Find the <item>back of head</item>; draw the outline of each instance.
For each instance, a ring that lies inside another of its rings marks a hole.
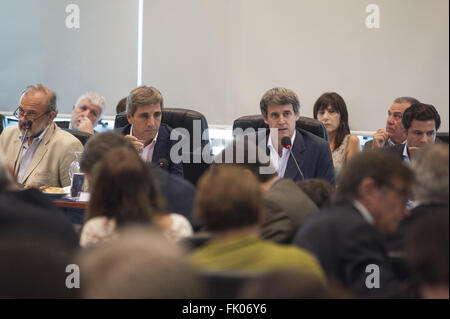
[[[362,181],[366,178],[371,178],[378,188],[390,185],[393,178],[397,177],[401,180],[407,183],[412,183],[414,179],[413,173],[400,159],[389,152],[382,150],[369,150],[355,155],[346,165],[338,177],[337,190],[333,202],[337,203],[359,199],[359,187]]]
[[[127,97],[126,102],[127,113],[133,116],[139,106],[152,105],[156,104],[160,104],[162,110],[164,102],[162,95],[160,91],[153,87],[141,86],[131,91]]]
[[[126,111],[126,105],[127,97],[125,97],[120,100],[116,106],[116,114],[122,113],[122,112]]]
[[[70,274],[66,273],[66,268],[72,261],[72,253],[66,246],[56,239],[41,235],[37,232],[20,232],[15,229],[14,231],[0,232],[0,298],[28,299],[29,298],[37,299],[60,298],[74,298],[78,297],[78,289],[69,289],[66,286],[66,278]]]
[[[261,113],[265,119],[267,116],[267,112],[269,104],[281,105],[285,105],[292,104],[293,108],[295,114],[299,114],[300,105],[298,97],[296,93],[291,90],[286,88],[277,87],[269,90],[264,94],[260,102],[260,107]]]
[[[321,208],[328,205],[330,203],[331,197],[333,190],[331,184],[326,181],[322,179],[305,179],[307,180],[298,181],[297,184],[303,191],[307,196],[311,198],[318,208]]]
[[[255,226],[260,222],[262,206],[262,194],[257,180],[251,173],[241,168],[229,166],[225,167],[213,166],[201,177],[198,186],[195,204],[195,215],[199,222],[205,227],[207,231],[216,232],[221,232]]]
[[[446,286],[446,297],[448,300],[449,268],[449,218],[448,207],[439,209],[434,212],[419,219],[408,229],[405,238],[405,244],[406,258],[411,269],[414,280],[421,288],[427,287],[429,288]]]
[[[138,228],[134,227],[126,229],[120,233],[120,237],[93,247],[81,251],[78,257],[78,261],[81,271],[81,286],[83,297],[90,298],[201,298],[201,287],[199,287],[199,281],[188,263],[183,251],[178,247],[170,243],[157,231],[146,228]]]
[[[256,138],[255,133],[250,136],[244,136],[235,138],[214,160],[215,164],[227,165],[226,164],[236,165],[251,171],[258,180],[263,183],[277,176],[276,171],[271,165],[270,158],[266,153],[264,149],[257,147],[256,141],[252,141],[251,138]]]
[[[402,118],[402,123],[403,127],[407,130],[411,127],[413,120],[420,121],[428,121],[435,120],[435,126],[436,132],[439,128],[441,123],[440,115],[439,114],[433,105],[426,104],[422,103],[413,104],[408,108],[405,111]]]
[[[449,203],[449,149],[448,145],[440,144],[428,144],[417,151],[412,159],[411,166],[416,176],[416,182],[413,186],[413,190],[415,199],[422,203]]]
[[[108,151],[114,148],[119,147],[124,147],[128,149],[136,152],[134,146],[122,135],[113,131],[101,133],[95,135],[91,137],[85,145],[81,160],[80,167],[82,172],[89,174],[96,163],[102,159]]]
[[[94,166],[91,177],[92,189],[91,197],[89,202],[87,218],[102,216],[115,219],[118,225],[134,222],[150,222],[154,214],[159,212],[163,209],[162,204],[162,200],[152,175],[146,163],[142,161],[138,154],[133,150],[125,148],[114,148],[105,154],[104,158]]]

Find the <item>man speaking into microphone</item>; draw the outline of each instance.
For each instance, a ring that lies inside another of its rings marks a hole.
[[[0,137],[0,150],[4,153],[8,164],[13,168],[19,183],[25,186],[47,186],[62,187],[69,186],[71,182],[68,173],[70,164],[75,158],[75,152],[83,152],[83,147],[79,140],[69,133],[60,129],[53,121],[57,114],[56,95],[44,85],[36,84],[26,88],[21,96],[19,105],[13,115],[20,120],[18,125],[5,128]]]
[[[265,122],[271,130],[266,139],[267,152],[270,156],[271,163],[276,169],[279,177],[289,178],[295,181],[312,178],[320,178],[325,180],[334,185],[335,181],[334,169],[331,152],[328,144],[325,140],[310,133],[304,130],[296,130],[296,123],[300,115],[299,111],[300,105],[297,95],[291,90],[284,88],[273,88],[265,93],[260,102],[260,108]]]

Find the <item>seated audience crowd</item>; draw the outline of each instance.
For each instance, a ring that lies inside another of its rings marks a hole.
[[[5,128],[0,136],[0,298],[406,298],[449,298],[449,144],[435,143],[441,120],[436,108],[410,97],[398,97],[389,109],[386,129],[379,129],[361,153],[358,138],[350,133],[348,108],[342,97],[334,92],[321,95],[311,110],[327,131],[330,142],[295,126],[300,114],[300,101],[294,91],[284,88],[273,88],[262,95],[259,109],[269,130],[237,137],[217,156],[195,186],[183,177],[183,163],[171,160],[170,153],[177,141],[169,139],[173,128],[162,123],[164,102],[161,92],[153,87],[142,86],[134,89],[118,103],[116,110],[127,114],[128,125],[103,134],[94,131],[106,108],[105,98],[97,93],[89,92],[81,95],[73,107],[70,128],[64,131],[53,122],[58,112],[56,94],[42,84],[27,86],[19,99],[19,106],[14,112],[19,124]],[[80,168],[88,195],[84,209],[76,211],[83,216],[82,226],[73,224],[70,213],[56,206],[57,200],[43,191],[49,187],[67,192],[72,184],[68,169],[75,158],[75,152],[81,152]],[[85,144],[80,142],[73,131],[83,131],[89,137]]]

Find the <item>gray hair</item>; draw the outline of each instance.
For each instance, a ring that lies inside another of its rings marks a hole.
[[[101,110],[101,114],[99,115],[99,119],[104,112],[106,105],[106,101],[105,97],[95,92],[88,92],[83,94],[78,98],[78,99],[75,105],[76,106],[78,106],[81,102],[81,101],[85,99],[89,99],[91,103],[95,106],[100,108]]]
[[[13,189],[15,185],[15,182],[7,163],[3,153],[0,153],[0,192]]]
[[[399,97],[394,100],[394,103],[400,103],[398,104],[404,103],[408,103],[412,105],[412,104],[421,103],[418,100],[412,97],[408,97],[407,96],[403,97]]]
[[[260,109],[262,114],[264,118],[267,118],[267,110],[269,104],[284,105],[291,104],[293,108],[295,114],[299,114],[300,103],[298,97],[295,92],[291,90],[286,88],[277,87],[271,89],[264,94],[260,102]]]
[[[422,203],[428,203],[432,202],[443,203],[448,203],[449,199],[449,150],[448,145],[440,144],[429,144],[417,150],[411,162],[411,166],[415,173],[416,177],[416,182],[413,187],[415,199]]]
[[[38,91],[46,95],[47,95],[48,100],[47,101],[47,106],[49,111],[53,111],[57,114],[58,113],[56,101],[57,101],[57,98],[55,93],[47,87],[41,84],[33,84],[35,85],[30,85],[26,87],[24,91],[22,93],[21,98],[25,95],[32,92]]]
[[[160,103],[161,109],[163,108],[163,98],[161,92],[154,87],[140,86],[131,91],[127,97],[126,104],[127,111],[130,115],[134,115],[134,114],[139,106],[151,105]]]

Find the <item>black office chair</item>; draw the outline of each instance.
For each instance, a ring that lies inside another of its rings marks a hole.
[[[82,131],[65,128],[61,128],[65,131],[68,132],[74,136],[78,139],[79,139],[83,146],[85,145],[87,141],[92,135],[92,134],[85,132]]]
[[[0,115],[0,134],[1,134],[6,124],[5,121],[5,116],[1,114]]]
[[[439,142],[449,144],[449,132],[439,132],[436,134],[436,138]]]
[[[296,128],[305,130],[328,141],[328,135],[326,129],[323,124],[319,121],[311,118],[300,116],[296,123]],[[243,116],[235,120],[233,124],[233,134],[235,134],[235,129],[240,128],[244,131],[248,128],[253,128],[256,132],[260,128],[268,128],[268,125],[265,123],[262,115],[250,115],[248,116]]]
[[[174,129],[183,128],[187,130],[189,134],[190,148],[189,157],[191,162],[183,164],[184,177],[195,185],[202,174],[208,169],[209,164],[202,161],[199,163],[193,163],[194,154],[201,155],[201,153],[205,147],[209,147],[208,123],[204,115],[197,111],[181,108],[163,108],[162,113],[162,122]],[[126,112],[123,112],[116,115],[114,128],[119,128],[127,125],[128,121],[126,117]],[[200,127],[200,136],[194,136],[194,124]],[[193,149],[194,143],[194,139],[200,138],[202,141],[196,141],[200,146],[199,148]]]
[[[70,121],[54,121],[55,124],[59,127],[63,129],[68,129],[70,125]]]

